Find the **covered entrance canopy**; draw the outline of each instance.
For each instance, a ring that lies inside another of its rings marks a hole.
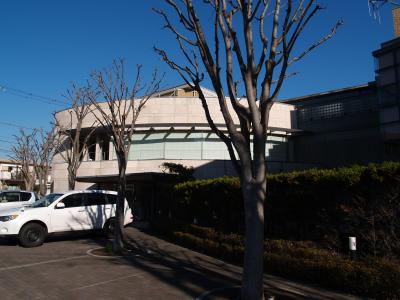
[[[126,174],[126,178],[127,182],[140,182],[161,181],[174,181],[177,175],[173,174],[163,173],[156,172],[144,172],[140,173],[132,173]],[[77,177],[77,182],[83,182],[99,184],[103,184],[118,183],[118,173],[113,175],[107,175],[89,176],[85,176]]]
[[[169,214],[169,205],[171,198],[171,187],[176,181],[177,175],[173,174],[152,172],[144,172],[142,173],[130,173],[126,175],[127,188],[125,197],[133,211],[135,221],[149,222],[158,217],[165,216],[166,218]],[[95,184],[89,189],[110,190],[117,191],[118,175],[114,174],[112,175],[82,176],[77,178],[77,182],[85,182]]]

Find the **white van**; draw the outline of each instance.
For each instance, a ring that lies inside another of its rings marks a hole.
[[[105,230],[109,229],[115,216],[115,212],[117,197],[117,193],[112,191],[83,190],[85,191],[72,191],[64,193],[56,193],[50,194],[36,202],[32,206],[12,209],[8,210],[0,210],[0,235],[5,236],[17,236],[22,246],[27,247],[31,247],[40,246],[46,238],[47,234],[66,232],[73,232],[85,230],[101,229]],[[133,216],[126,200],[125,201],[125,210],[124,225],[132,222]]]

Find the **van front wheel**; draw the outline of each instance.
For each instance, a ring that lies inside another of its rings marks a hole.
[[[42,245],[47,235],[47,231],[46,230],[42,225],[35,223],[29,223],[25,225],[24,225],[20,231],[19,236],[19,240],[20,244],[24,247],[36,247]]]

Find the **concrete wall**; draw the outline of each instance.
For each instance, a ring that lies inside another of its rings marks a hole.
[[[137,125],[156,124],[169,124],[172,126],[175,124],[187,124],[188,127],[192,124],[208,124],[202,107],[201,102],[198,98],[173,97],[169,98],[153,98],[148,100],[137,121]],[[295,110],[294,105],[279,103],[275,103],[271,109],[269,126],[273,127],[292,128],[296,125],[290,112]],[[225,124],[218,102],[218,98],[208,98],[208,103],[211,115],[215,123],[220,124]],[[67,128],[74,128],[76,123],[76,119],[72,118],[72,127],[70,123],[71,115],[69,110],[64,110],[56,113],[56,117],[59,123]],[[91,127],[96,120],[93,114],[89,114],[83,123],[83,127]],[[234,121],[238,124],[238,119],[230,104],[229,107]],[[106,109],[106,105],[103,102],[102,106]],[[241,100],[244,104],[246,100]]]
[[[399,67],[400,61],[400,38],[397,38],[382,44],[380,49],[374,52],[374,56],[376,60],[376,80],[379,91],[379,96],[380,112],[379,116],[380,120],[381,136],[383,147],[383,160],[400,160],[400,76],[400,71]],[[400,10],[395,11],[397,18]],[[398,20],[394,24],[398,26]]]
[[[153,126],[156,128],[151,133],[164,131],[172,127],[179,127],[181,131],[186,129],[189,135],[192,126],[200,126],[205,131],[210,130],[199,98],[187,97],[161,97],[150,99],[141,113],[136,123],[141,135],[147,132]],[[226,155],[226,160],[214,159],[216,160],[204,159],[161,159],[129,160],[127,168],[127,173],[147,172],[161,172],[160,167],[164,161],[179,163],[188,166],[193,166],[196,170],[195,176],[199,178],[214,177],[226,175],[233,175],[234,171],[229,159],[229,155]],[[96,146],[96,161],[87,161],[86,157],[80,167],[78,172],[78,176],[92,176],[117,174],[117,162],[114,156],[110,150],[110,160],[99,160],[99,143]],[[296,128],[296,123],[293,105],[279,103],[275,103],[272,108],[270,114],[270,127],[277,127],[285,129]],[[63,191],[68,189],[67,172],[67,166],[59,154],[54,156],[53,165],[54,191]],[[213,119],[216,124],[225,124],[219,106],[217,98],[210,97],[207,101]],[[70,123],[71,117],[69,109],[56,113],[57,120],[67,128],[72,128]],[[90,113],[84,122],[84,127],[91,127],[97,119]],[[276,153],[282,151],[283,147],[271,146],[266,150],[272,153]],[[283,166],[281,161],[279,164],[272,164],[271,169],[281,170],[284,168],[292,168],[289,166]],[[89,187],[91,184],[83,183],[77,183],[76,189],[83,189]],[[229,107],[233,118],[237,124],[238,120],[234,112],[232,107]],[[77,120],[72,120],[72,127],[73,129]],[[222,130],[224,125],[220,125]]]

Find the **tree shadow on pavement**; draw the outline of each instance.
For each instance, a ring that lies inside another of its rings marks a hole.
[[[127,246],[132,250],[131,254],[126,255],[119,259],[112,260],[112,264],[129,264],[137,268],[159,280],[184,292],[189,297],[197,299],[200,295],[205,295],[199,299],[238,299],[237,295],[240,295],[240,288],[242,272],[241,268],[170,243],[160,238],[155,236],[148,230],[144,231],[139,228],[127,228],[127,233],[125,239]],[[273,276],[266,275],[264,283],[267,295],[274,295],[276,299],[352,299],[352,297],[343,297],[339,294],[327,292],[311,286],[293,282]],[[206,295],[206,291],[216,290],[218,292]],[[224,287],[232,287],[225,289],[220,289]]]

